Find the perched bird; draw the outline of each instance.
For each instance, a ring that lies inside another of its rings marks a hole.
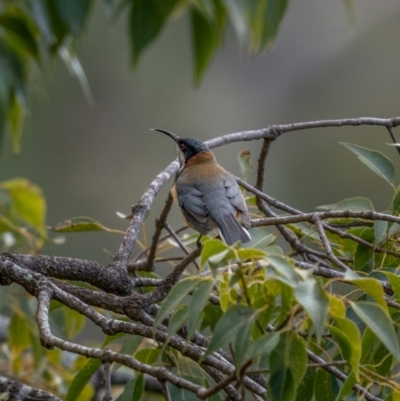
[[[179,151],[180,168],[173,189],[173,194],[180,207],[188,225],[200,233],[199,241],[202,235],[208,234],[214,227],[218,227],[222,238],[229,246],[237,241],[248,242],[251,238],[248,232],[239,222],[236,217],[240,216],[244,226],[249,229],[251,225],[250,216],[243,196],[233,175],[221,167],[217,162],[215,157],[206,144],[198,140],[189,138],[181,138],[170,132],[160,129],[153,129],[167,135],[175,141]]]

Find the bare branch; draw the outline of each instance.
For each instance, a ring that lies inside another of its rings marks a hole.
[[[18,381],[7,378],[3,376],[0,376],[0,400],[25,401],[62,401],[61,399],[45,391],[33,388]]]
[[[113,400],[111,384],[111,366],[109,361],[107,361],[103,363],[104,369],[104,377],[105,389],[105,393],[103,399],[103,401],[111,401]]]
[[[166,222],[167,217],[173,203],[173,198],[171,192],[169,192],[165,205],[158,219],[157,217],[155,224],[156,229],[152,238],[152,242],[150,247],[149,254],[147,261],[147,265],[145,266],[145,270],[153,270],[153,265],[156,255],[157,247],[160,237],[163,228]]]
[[[186,255],[189,255],[190,251],[183,243],[178,236],[171,227],[168,222],[165,222],[164,226],[165,228],[174,239]],[[198,270],[200,270],[199,265],[195,262],[197,261],[193,260],[193,263],[197,269]]]

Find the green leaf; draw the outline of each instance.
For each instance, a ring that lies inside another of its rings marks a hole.
[[[190,10],[191,28],[192,34],[192,45],[194,52],[194,76],[195,84],[198,85],[202,78],[213,57],[218,49],[220,44],[220,36],[214,23],[203,13],[195,7],[191,7]]]
[[[161,354],[161,350],[160,349],[152,348],[145,348],[136,352],[135,357],[137,360],[143,363],[148,364],[150,365],[154,363],[160,355]]]
[[[205,242],[201,253],[200,262],[201,268],[208,260],[212,264],[219,264],[223,260],[235,257],[233,250],[227,245],[221,241],[216,239],[212,239],[206,242]]]
[[[168,335],[167,340],[165,344],[167,344],[169,340],[182,326],[187,319],[188,317],[188,305],[181,305],[183,306],[179,307],[169,320],[168,329]]]
[[[354,322],[346,318],[337,317],[335,320],[335,326],[328,326],[328,328],[331,333],[337,340],[341,349],[345,359],[349,362],[352,367],[357,379],[359,379],[359,364],[361,356],[361,336],[357,326]]]
[[[303,379],[298,388],[297,394],[296,397],[296,401],[311,401],[314,394],[314,387],[316,379],[316,370],[314,369],[307,369],[306,373]]]
[[[10,324],[8,329],[9,333],[8,343],[14,355],[19,354],[26,349],[31,346],[30,339],[30,330],[25,317],[19,313],[14,313],[11,319]]]
[[[250,151],[248,149],[244,149],[239,152],[238,158],[242,177],[243,177],[246,181],[252,172],[253,168]]]
[[[93,218],[82,216],[78,216],[80,217],[76,217],[69,219],[65,220],[53,227],[49,227],[49,229],[55,232],[78,232],[97,231],[101,231],[121,233],[119,231],[107,228]]]
[[[270,355],[270,375],[268,383],[268,400],[273,401],[289,401],[294,399],[298,388],[306,372],[307,360],[307,355],[304,341],[294,331],[288,331],[281,334],[278,346],[274,349]]]
[[[357,155],[359,159],[378,175],[385,180],[394,187],[394,180],[395,172],[394,167],[392,163],[389,158],[388,158],[380,152],[371,150],[354,144],[344,143],[340,143]]]
[[[214,285],[214,281],[207,281],[200,284],[199,287],[193,295],[190,301],[189,305],[188,316],[189,316],[188,323],[188,333],[187,338],[190,340],[195,330],[197,330],[201,322],[200,317],[203,310],[207,304]]]
[[[259,338],[253,345],[252,348],[252,358],[255,359],[260,356],[263,355],[270,354],[275,348],[278,345],[280,337],[280,334],[276,332],[272,332],[274,333],[268,333]]]
[[[23,49],[27,52],[34,58],[38,61],[39,59],[39,54],[38,45],[35,37],[35,33],[29,19],[24,13],[16,8],[8,12],[0,14],[0,25],[7,30],[7,35],[11,35],[21,49]]]
[[[68,390],[66,397],[66,401],[73,401],[78,400],[79,396],[95,372],[100,368],[101,364],[101,360],[97,359],[90,359],[86,365],[82,368],[74,378]]]
[[[74,378],[68,390],[66,397],[66,401],[73,401],[77,400],[82,391],[93,375],[99,368],[101,365],[101,360],[97,359],[90,359],[82,369],[78,373]],[[112,336],[107,336],[104,341],[101,348],[104,348],[112,342],[124,336],[126,333],[119,333]]]
[[[154,327],[158,327],[161,323],[167,316],[183,299],[186,296],[194,289],[197,284],[205,280],[197,277],[189,277],[189,278],[182,280],[175,285],[169,293],[158,312],[154,322]]]
[[[135,352],[142,342],[143,338],[142,337],[138,335],[126,334],[124,338],[120,352],[122,354],[132,355]]]
[[[72,33],[76,34],[80,33],[83,29],[88,17],[91,8],[93,3],[92,0],[68,0],[67,2],[64,0],[53,0],[59,16]]]
[[[257,316],[258,312],[249,307],[242,305],[232,305],[225,313],[218,322],[216,326],[205,355],[204,357],[221,347],[226,347],[229,343],[235,339],[239,330],[246,326],[252,326]]]
[[[356,197],[352,198],[348,198],[333,204],[326,205],[322,205],[317,207],[318,209],[331,210],[375,210],[373,205],[370,199],[363,197]]]
[[[370,278],[353,278],[346,272],[345,279],[346,281],[356,285],[360,288],[364,290],[367,294],[374,298],[374,300],[384,308],[386,312],[388,312],[388,308],[384,298],[384,293],[383,288],[381,284],[378,280]],[[354,275],[354,272],[349,274]]]
[[[283,18],[288,4],[288,0],[268,0],[267,4],[267,8],[265,18],[264,28],[261,37],[260,44],[260,48],[263,49],[267,45],[271,43],[275,39],[278,29]]]
[[[350,372],[346,380],[343,384],[335,400],[336,401],[341,401],[347,398],[353,391],[353,387],[357,382],[357,380],[354,372]]]
[[[329,301],[323,289],[320,281],[316,281],[313,277],[309,277],[304,281],[298,283],[295,289],[295,296],[297,300],[303,307],[314,323],[314,328],[316,333],[317,341],[319,344],[324,328],[324,323],[328,308]]]
[[[65,320],[67,323],[65,326],[65,331],[68,339],[72,339],[76,337],[83,329],[87,321],[86,317],[74,310],[64,306],[63,311],[65,316]]]
[[[140,401],[141,398],[144,391],[144,376],[145,375],[141,374],[134,379],[129,381],[125,386],[124,390],[120,396],[115,400],[117,401]]]
[[[11,131],[11,135],[13,147],[15,153],[20,153],[20,147],[22,131],[25,114],[26,110],[21,100],[14,96],[12,100],[10,109],[9,114],[9,123]]]
[[[296,282],[301,278],[296,271],[293,264],[284,256],[274,255],[268,254],[266,261],[270,263],[274,270],[284,278],[286,283],[294,288]]]
[[[375,244],[378,245],[380,244],[386,240],[388,235],[388,221],[376,220],[374,224]]]
[[[174,9],[178,2],[178,0],[165,0],[161,1],[155,0],[136,0],[132,2],[131,12],[129,20],[129,30],[132,49],[133,63],[137,64],[142,53],[156,38],[159,34],[166,21]]]
[[[392,214],[395,216],[399,216],[400,214],[400,186],[398,186],[396,190],[393,198],[391,207],[392,211]]]
[[[400,361],[400,349],[396,333],[394,329],[389,315],[383,307],[377,304],[369,302],[357,302],[350,305],[358,317],[371,329],[398,361]]]
[[[19,179],[19,178],[0,183],[0,188],[4,188],[9,192],[12,202],[12,209],[19,215],[22,220],[36,228],[41,235],[45,236],[46,234],[45,220],[46,208],[46,201],[40,188],[29,181],[25,179]]]
[[[315,384],[314,392],[316,401],[334,401],[335,397],[332,386],[332,377],[327,371],[323,369],[319,369],[317,373],[317,378]]]

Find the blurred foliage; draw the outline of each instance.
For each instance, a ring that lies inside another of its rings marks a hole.
[[[95,5],[95,0],[1,0],[0,5],[0,145],[5,132],[9,132],[15,153],[19,152],[24,119],[28,109],[29,83],[38,71],[45,71],[51,68],[52,60],[58,56],[65,63],[72,75],[76,76],[89,103],[93,102],[88,82],[77,55],[80,39],[90,21],[91,12]],[[161,33],[167,22],[186,15],[190,16],[191,45],[193,50],[193,75],[195,85],[199,84],[217,51],[223,46],[225,33],[230,25],[235,29],[240,46],[253,54],[259,54],[273,43],[288,6],[288,0],[110,0],[96,0],[102,4],[106,13],[114,20],[124,13],[128,14],[128,34],[133,65],[136,66],[143,54]],[[348,11],[353,8],[348,0],[344,2]]]

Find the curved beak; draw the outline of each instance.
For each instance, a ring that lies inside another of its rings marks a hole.
[[[175,142],[179,142],[178,141],[180,138],[176,135],[166,130],[160,129],[151,129],[151,130],[160,132],[168,136],[174,140]]]

